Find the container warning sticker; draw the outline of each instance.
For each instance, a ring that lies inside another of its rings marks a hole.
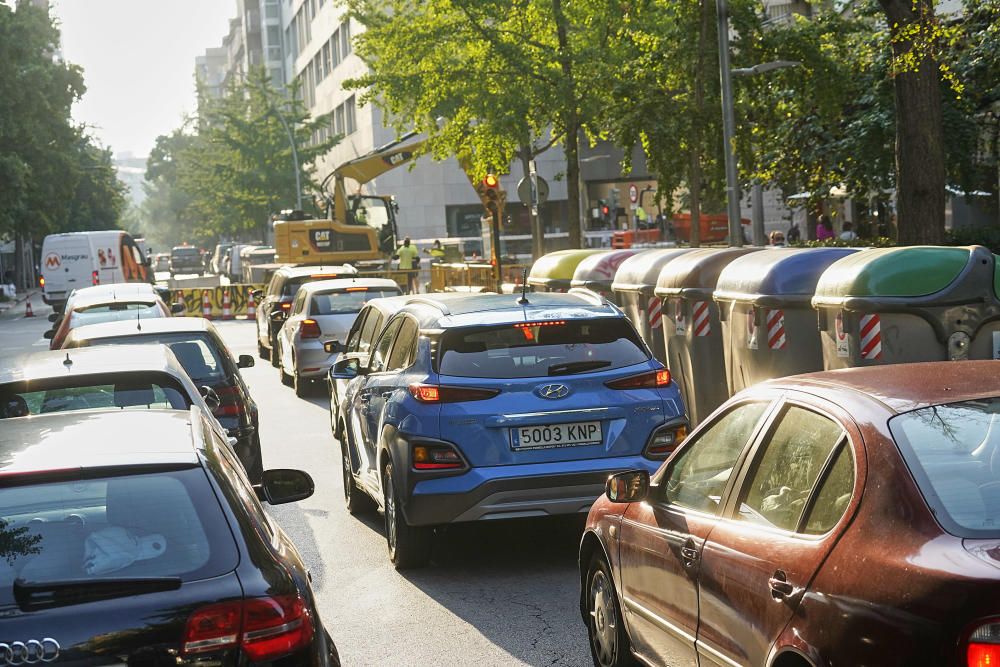
[[[837,314],[835,322],[836,348],[837,357],[849,357],[849,348],[847,336],[844,325],[844,318],[842,311]]]
[[[656,297],[652,297],[649,301],[648,306],[648,315],[649,325],[651,329],[657,329],[662,327],[662,303],[660,299]]]
[[[675,302],[675,316],[674,320],[675,324],[675,335],[682,336],[686,335],[686,331],[687,327],[683,309],[683,303],[680,299]]]
[[[756,321],[756,308],[751,308],[747,313],[747,348],[753,350],[758,350],[758,341]]]

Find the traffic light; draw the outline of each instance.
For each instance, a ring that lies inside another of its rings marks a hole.
[[[606,223],[610,221],[610,207],[605,199],[598,199],[598,208],[599,218],[602,222]]]

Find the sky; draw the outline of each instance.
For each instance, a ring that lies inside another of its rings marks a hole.
[[[92,127],[92,134],[118,154],[128,152],[138,157],[147,156],[158,135],[168,133],[181,125],[184,114],[195,110],[194,66],[196,56],[203,54],[206,48],[220,46],[228,30],[228,21],[237,13],[236,0],[52,0],[52,13],[59,21],[62,33],[62,51],[64,59],[83,67],[87,92],[73,110],[74,120]]]

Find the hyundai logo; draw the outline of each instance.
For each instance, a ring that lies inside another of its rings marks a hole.
[[[17,641],[10,643],[0,643],[0,665],[12,667],[54,662],[58,657],[61,649],[60,645],[56,640],[47,637],[41,640],[32,639],[25,642]]]
[[[540,397],[548,399],[558,399],[566,397],[569,393],[569,388],[563,384],[549,384],[538,387],[534,392]]]

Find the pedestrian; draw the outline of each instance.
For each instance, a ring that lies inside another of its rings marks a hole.
[[[853,224],[849,221],[845,221],[842,227],[842,231],[839,237],[842,241],[855,241],[858,237],[857,233],[853,231]]]
[[[792,222],[786,235],[786,239],[789,244],[796,243],[800,240],[801,236],[801,232],[799,227],[797,223]]]
[[[408,293],[414,294],[419,292],[418,270],[419,268],[419,252],[416,247],[411,245],[411,239],[406,237],[402,245],[397,250],[395,256],[399,263],[399,269],[408,272],[407,277]]]
[[[835,238],[834,230],[829,216],[825,214],[821,214],[818,219],[816,230],[816,236],[817,240],[823,241]]]
[[[770,233],[769,238],[769,242],[771,246],[781,247],[785,247],[785,235],[779,230],[775,230]]]
[[[430,255],[430,262],[434,264],[443,262],[445,258],[445,252],[440,241],[435,239],[430,250],[425,249],[424,252]]]

